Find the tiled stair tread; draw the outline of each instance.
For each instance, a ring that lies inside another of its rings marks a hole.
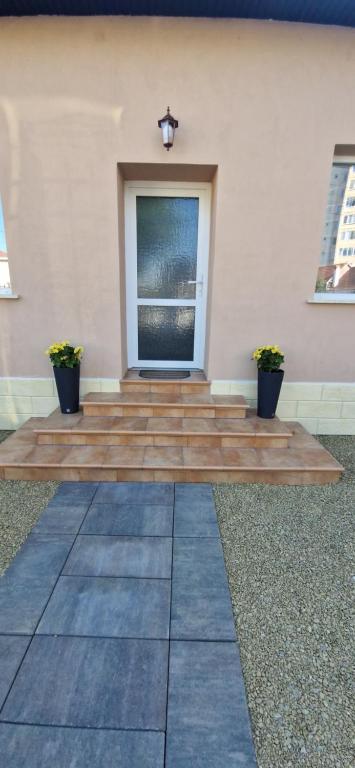
[[[164,393],[159,394],[147,392],[135,393],[88,393],[82,401],[82,405],[130,405],[171,405],[185,407],[192,407],[210,405],[210,406],[233,407],[248,409],[244,396],[227,396],[204,394],[188,394],[184,395]]]
[[[188,419],[172,417],[151,418],[139,417],[101,417],[81,416],[74,424],[66,422],[67,417],[56,411],[53,416],[48,417],[42,427],[37,427],[38,419],[33,427],[35,434],[63,434],[68,433],[81,435],[89,433],[104,435],[116,435],[129,434],[143,435],[147,434],[156,435],[189,436],[187,435],[201,436],[208,435],[229,437],[234,436],[268,436],[288,438],[292,436],[292,432],[280,419],[264,420],[251,413],[245,420],[235,419],[206,419],[192,418]]]
[[[36,445],[36,435],[28,429],[20,429],[0,446],[0,467],[24,467],[97,468],[172,469],[177,471],[185,469],[217,469],[224,472],[233,469],[256,472],[268,470],[282,471],[333,471],[340,473],[344,469],[316,440],[298,425],[293,425],[294,434],[290,440],[290,447],[283,450],[271,448],[188,448],[170,447],[80,446]]]

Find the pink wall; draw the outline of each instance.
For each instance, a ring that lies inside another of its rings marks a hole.
[[[213,378],[254,378],[255,368],[249,357],[255,345],[278,342],[287,352],[287,378],[294,381],[349,381],[355,377],[349,346],[354,330],[355,306],[314,305],[305,303],[312,295],[316,277],[331,162],[335,144],[354,144],[355,104],[352,97],[355,71],[355,31],[348,29],[247,21],[120,18],[76,18],[1,19],[0,24],[0,190],[3,201],[13,287],[22,297],[19,301],[0,300],[0,376],[47,376],[50,370],[41,350],[56,338],[68,338],[87,347],[83,375],[115,377],[121,375],[124,315],[119,304],[124,288],[120,274],[123,252],[122,188],[117,183],[117,163],[200,164],[219,167],[214,197],[214,252],[211,267],[208,374]],[[163,151],[156,122],[169,102],[180,123],[173,151]]]

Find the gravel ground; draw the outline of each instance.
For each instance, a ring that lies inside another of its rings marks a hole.
[[[353,681],[354,647],[351,617],[354,582],[355,437],[324,437],[319,439],[346,468],[345,478],[336,485],[299,487],[256,485],[221,485],[215,487],[215,495],[236,621],[259,768],[351,768],[355,765],[354,696]]]
[[[322,442],[346,468],[345,478],[337,485],[306,487],[251,485],[220,485],[215,487],[215,495],[236,621],[259,768],[354,768],[355,762],[354,716],[351,671],[354,659],[354,649],[351,628],[351,589],[355,582],[353,513],[355,506],[355,437],[321,437]],[[51,482],[0,481],[0,573],[6,568],[52,496],[58,484]],[[0,431],[0,442],[10,433]]]
[[[0,575],[10,563],[19,548],[51,498],[58,484],[57,482],[8,481],[0,480]],[[0,431],[0,443],[5,439],[11,432]]]

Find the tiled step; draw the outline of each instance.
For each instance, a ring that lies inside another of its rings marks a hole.
[[[123,393],[143,393],[184,395],[209,394],[210,390],[210,381],[203,382],[199,381],[194,382],[187,379],[181,382],[165,380],[161,381],[155,380],[147,380],[142,379],[138,380],[120,380],[120,391]]]
[[[38,445],[51,445],[162,446],[217,448],[268,447],[277,448],[286,448],[292,433],[279,419],[263,420],[253,415],[244,420],[238,419],[154,418],[96,417],[84,416],[73,426],[66,427],[66,417],[57,413],[52,427],[49,418],[45,429],[34,429]],[[61,419],[63,428],[59,427]]]
[[[293,433],[288,448],[230,448],[130,446],[105,446],[37,445],[33,428],[33,421],[38,425],[39,420],[31,420],[0,446],[0,478],[32,480],[153,481],[184,482],[240,482],[296,485],[321,484],[335,482],[340,478],[343,468],[317,441],[297,424],[287,425]]]
[[[141,393],[164,394],[183,395],[210,394],[210,382],[206,378],[202,371],[191,371],[190,376],[181,380],[171,379],[144,379],[139,376],[139,371],[135,369],[128,370],[125,377],[120,382],[120,389],[122,393]]]
[[[215,396],[208,394],[189,395],[145,393],[91,393],[87,394],[81,404],[85,416],[113,416],[157,418],[161,417],[176,418],[220,418],[225,419],[234,418],[245,419],[249,407],[242,396]]]

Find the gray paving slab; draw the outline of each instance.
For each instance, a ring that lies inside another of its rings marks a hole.
[[[193,499],[192,501],[182,500],[176,502],[174,512],[174,536],[179,537],[219,537],[219,530],[216,513],[213,501],[210,500],[200,501]]]
[[[106,636],[128,638],[150,638],[169,639],[170,603],[170,580],[118,578],[106,578],[63,576],[58,581],[36,633],[43,634]]]
[[[0,636],[0,710],[8,693],[17,671],[21,663],[31,638],[14,636]],[[0,755],[2,754],[0,747]]]
[[[5,768],[18,768],[23,765],[28,768],[164,768],[164,733],[125,731],[78,729],[7,724],[1,723],[0,728],[0,753]]]
[[[73,503],[76,501],[80,501],[80,503],[91,502],[97,490],[99,484],[90,482],[63,482],[58,487],[51,501],[55,504],[59,503]]]
[[[37,523],[32,530],[33,534],[41,533],[52,534],[77,534],[89,508],[89,503],[81,504],[70,504],[60,505],[58,501],[58,505],[47,506]]]
[[[42,580],[45,585],[54,584],[67,557],[74,540],[74,536],[65,534],[61,534],[49,535],[40,533],[30,534],[5,573],[7,580],[19,581],[23,581],[32,579],[38,581]]]
[[[174,502],[174,483],[134,482],[109,483],[100,483],[95,499],[95,503],[101,503],[142,504],[172,505]]]
[[[166,723],[166,710],[168,642],[156,640],[133,640],[94,638],[34,636],[0,716],[0,720],[5,721],[45,725],[163,731]]]
[[[172,540],[168,538],[145,537],[125,537],[80,535],[76,540],[64,569],[63,573],[67,575],[108,576],[163,579],[171,577]]]
[[[7,573],[0,580],[0,633],[21,634],[33,634],[51,593],[53,587],[51,583],[39,582],[33,579],[27,580],[15,580],[7,578]]]
[[[0,717],[0,754],[7,768],[65,768],[74,767],[155,768],[256,768],[249,718],[237,646],[230,598],[211,485],[205,484],[138,483],[63,483],[0,583],[0,704],[5,701]],[[164,733],[168,700],[168,724],[166,758],[164,763]],[[171,583],[173,518],[175,516],[173,574]],[[170,627],[170,672],[168,693],[169,623]]]
[[[170,636],[175,639],[208,640],[235,640],[235,628],[221,542],[215,538],[175,538],[174,543],[172,593],[171,626]]]
[[[250,728],[249,717],[239,657],[235,643],[173,642],[170,647],[169,690],[166,758],[166,768],[256,768],[256,764]]]
[[[175,483],[175,502],[186,501],[190,501],[188,502],[196,501],[200,503],[209,501],[214,502],[212,485],[205,483]]]
[[[142,536],[172,536],[173,518],[173,505],[147,505],[130,504],[100,503],[102,504],[92,504],[80,533],[87,534]]]

